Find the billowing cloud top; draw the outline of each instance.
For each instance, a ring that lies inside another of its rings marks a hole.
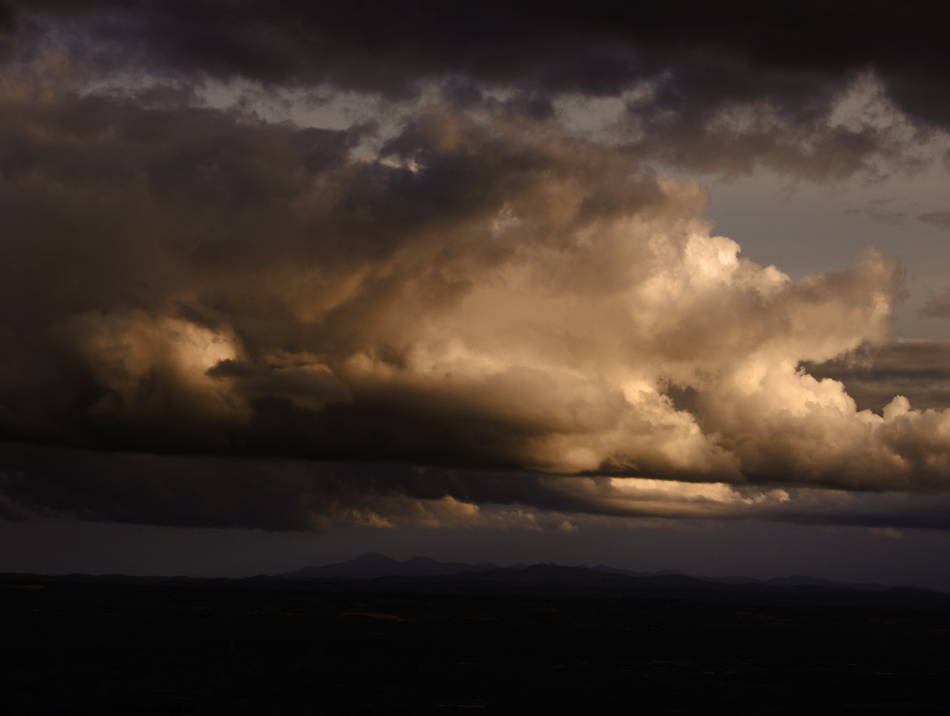
[[[945,125],[944,107],[926,99],[943,66],[921,79],[913,73],[928,45],[909,54],[895,41],[864,52],[855,42],[833,48],[817,33],[817,52],[793,51],[796,24],[754,34],[693,9],[679,24],[657,6],[617,17],[510,14],[490,6],[448,13],[443,3],[388,4],[52,2],[10,6],[2,15],[6,63],[0,83],[0,432],[7,444],[3,510],[71,509],[92,518],[300,528],[315,525],[323,503],[371,522],[395,512],[465,516],[476,504],[496,502],[614,514],[726,514],[784,509],[794,489],[943,491],[950,485],[950,416],[937,404],[918,409],[898,392],[859,406],[844,387],[854,363],[887,340],[904,277],[898,261],[870,251],[853,269],[793,281],[781,271],[740,258],[737,242],[711,233],[703,187],[657,174],[652,159],[734,173],[761,162],[812,178],[849,175],[880,154],[898,155],[909,134]],[[31,444],[132,453],[286,459],[381,461],[439,469],[391,468],[389,487],[354,468],[334,467],[330,486],[304,510],[295,476],[267,494],[290,512],[207,507],[215,501],[190,492],[202,518],[114,505],[159,503],[154,467],[124,468],[150,477],[135,487],[117,487],[115,468],[51,468]],[[375,98],[377,110],[335,130],[264,120],[237,77],[273,98],[318,87]],[[564,125],[553,107],[569,96],[624,96],[625,106],[610,143]],[[906,124],[831,122],[858,83]],[[451,471],[473,468],[508,471],[472,484]],[[238,98],[227,105],[208,99],[214,81]],[[441,89],[423,98],[427,81]],[[858,37],[877,30],[858,23]]]

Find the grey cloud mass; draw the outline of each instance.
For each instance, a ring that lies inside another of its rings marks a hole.
[[[937,529],[950,529],[950,495],[889,493],[812,489],[761,489],[715,485],[688,485],[667,481],[555,476],[519,471],[481,471],[417,467],[393,463],[355,463],[103,453],[5,443],[0,449],[5,468],[0,473],[0,518],[14,521],[57,518],[187,527],[252,528],[272,530],[323,531],[342,521],[366,526],[390,528],[406,525],[429,527],[474,527],[536,531],[558,525],[565,515],[620,518],[647,517],[725,519],[751,518],[810,524]]]
[[[931,296],[919,313],[923,316],[937,318],[946,318],[950,317],[950,292],[944,291]]]
[[[893,309],[905,296],[901,262],[870,249],[853,267],[794,280],[777,268],[742,259],[738,242],[712,233],[704,187],[662,175],[656,162],[735,176],[762,164],[813,181],[836,180],[870,168],[873,156],[903,161],[903,146],[943,129],[950,116],[930,94],[946,80],[930,20],[914,47],[894,38],[864,47],[883,22],[918,23],[916,13],[873,4],[860,19],[835,6],[822,11],[854,26],[841,44],[808,23],[812,10],[766,27],[752,14],[737,24],[690,5],[675,22],[665,4],[571,17],[525,4],[505,13],[495,4],[450,9],[447,4],[164,2],[12,3],[0,15],[4,59],[0,89],[0,508],[9,520],[47,514],[184,526],[320,529],[339,519],[375,524],[531,520],[522,509],[624,516],[744,516],[848,524],[946,527],[944,504],[950,481],[950,415],[946,411],[941,343],[892,342]],[[241,101],[219,109],[199,97],[208,78],[254,80],[267,92],[311,90],[373,94],[381,110],[333,130],[267,121]],[[567,95],[624,97],[616,142],[606,143],[561,125],[555,103]],[[903,116],[902,123],[831,119],[849,94]],[[422,100],[426,82],[441,82],[442,94]]]
[[[930,224],[937,227],[946,229],[950,228],[950,212],[928,212],[920,215],[918,218],[922,222]]]
[[[341,2],[193,0],[189,2],[41,2],[12,3],[6,12],[15,56],[27,62],[43,49],[68,53],[78,72],[94,75],[140,72],[189,84],[209,79],[254,81],[268,88],[330,86],[339,91],[374,93],[393,100],[417,97],[427,83],[440,83],[446,99],[466,107],[493,101],[485,91],[502,89],[508,109],[544,120],[555,116],[552,100],[565,96],[624,98],[627,108],[622,134],[640,153],[686,169],[740,175],[762,165],[815,180],[842,179],[856,172],[874,172],[875,156],[898,160],[912,138],[949,127],[950,109],[944,90],[950,73],[941,27],[947,23],[946,11],[924,4],[863,3],[860,13],[849,3],[799,3],[795,6],[728,9],[708,3],[589,3],[581,10],[536,2],[458,4],[441,0]],[[842,114],[842,105],[853,106],[855,93],[864,96],[861,111]],[[888,116],[897,113],[909,117],[905,128]]]

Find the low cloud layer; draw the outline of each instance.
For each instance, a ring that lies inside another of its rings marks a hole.
[[[382,46],[341,34],[324,54],[302,49],[349,22],[343,9],[318,22],[296,4],[272,17],[252,3],[224,23],[218,4],[48,4],[5,14],[8,63],[0,82],[0,422],[3,509],[10,519],[48,513],[159,524],[315,529],[342,518],[372,524],[493,519],[480,505],[502,505],[511,520],[530,520],[520,508],[625,516],[748,517],[872,525],[946,526],[924,498],[950,488],[950,415],[920,370],[943,346],[891,342],[892,307],[904,296],[900,262],[871,250],[850,269],[792,280],[778,268],[741,259],[739,243],[716,234],[704,215],[709,196],[699,184],[663,177],[647,163],[666,151],[681,152],[678,165],[702,167],[714,142],[697,127],[732,133],[734,161],[763,161],[815,179],[850,174],[886,141],[861,145],[820,119],[833,102],[808,115],[810,89],[827,98],[861,80],[855,58],[824,57],[819,82],[804,83],[805,58],[759,58],[744,44],[732,56],[713,27],[705,40],[717,63],[704,70],[676,36],[672,55],[642,35],[560,25],[533,39],[539,48],[562,38],[569,52],[606,52],[613,42],[638,59],[613,87],[559,76],[557,52],[497,54],[518,44],[492,25],[493,53],[454,56],[449,45],[416,51],[397,34],[386,76]],[[361,119],[338,131],[265,121],[242,108],[214,109],[181,84],[154,85],[156,74],[238,76],[287,85],[328,81],[342,89],[380,92],[391,105],[439,68],[468,77],[455,94],[404,109],[392,132]],[[549,120],[543,104],[559,93],[611,94],[667,70],[674,69],[636,104],[641,139],[607,145]],[[774,113],[766,132],[777,141],[798,136],[811,153],[805,164],[759,140],[761,114],[710,126],[708,118],[748,96],[797,106]],[[940,108],[921,109],[900,90],[906,68],[885,52],[873,70],[893,82],[869,88],[919,122],[942,123]],[[106,92],[93,81],[116,68],[117,58],[150,75],[150,85]],[[732,90],[712,93],[700,119],[687,117],[691,97],[727,64],[737,73]],[[491,83],[511,85],[511,102],[474,100]],[[84,53],[68,43],[69,37],[98,38]],[[64,28],[58,55],[49,48],[55,23]],[[909,493],[893,512],[882,494]],[[873,352],[874,378],[861,377]],[[300,37],[286,41],[298,14]]]
[[[702,484],[637,478],[569,477],[508,470],[482,471],[419,467],[392,463],[323,462],[265,459],[165,456],[85,451],[7,444],[0,446],[0,518],[7,520],[63,519],[186,527],[247,528],[287,531],[324,531],[341,522],[382,529],[411,525],[430,528],[475,527],[492,530],[535,531],[582,529],[609,521],[617,527],[657,525],[657,519],[751,519],[882,528],[950,529],[950,495],[862,492],[809,488],[759,488],[718,483]]]

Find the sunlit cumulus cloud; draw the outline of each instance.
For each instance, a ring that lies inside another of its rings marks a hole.
[[[560,93],[608,93],[567,77],[511,61],[494,69],[486,57],[452,67],[456,93],[406,103],[437,59],[395,48],[389,75],[357,40],[325,57],[288,45],[285,57],[249,29],[274,18],[252,19],[216,51],[193,43],[160,45],[161,27],[197,41],[212,25],[198,14],[117,3],[112,11],[9,11],[0,94],[0,429],[3,440],[0,514],[11,520],[50,515],[174,525],[320,530],[339,519],[376,526],[473,524],[538,528],[537,509],[558,516],[550,524],[575,528],[564,515],[760,518],[882,526],[947,527],[941,510],[950,481],[950,414],[906,390],[879,388],[874,401],[858,404],[849,392],[856,362],[889,349],[893,306],[904,297],[899,260],[870,251],[849,269],[793,280],[779,269],[750,262],[703,217],[709,197],[701,185],[664,176],[649,160],[735,173],[760,161],[812,179],[855,173],[873,156],[898,156],[921,122],[900,83],[847,72],[829,79],[814,113],[792,113],[806,78],[755,73],[720,56],[721,71],[743,89],[712,99],[697,118],[676,103],[695,90],[699,69],[685,59],[663,76],[659,52],[644,69],[616,75],[617,94],[648,78],[654,89],[628,105],[621,140],[606,144],[560,123],[550,103]],[[330,130],[266,121],[245,106],[214,107],[182,80],[189,72],[297,88],[312,83],[366,92],[399,111]],[[902,125],[827,123],[849,91],[904,117]],[[117,56],[140,70],[139,81],[109,85]],[[756,104],[750,77],[786,92]],[[136,52],[113,32],[118,26],[143,39]],[[627,51],[589,50],[623,68]],[[99,41],[80,53],[69,33]],[[730,136],[732,165],[714,148]],[[585,53],[582,34],[570,34],[572,52]],[[508,85],[509,101],[488,96]]]

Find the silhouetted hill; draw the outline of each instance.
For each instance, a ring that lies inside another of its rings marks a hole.
[[[274,575],[278,578],[295,579],[373,580],[391,577],[463,577],[459,579],[432,580],[414,583],[416,587],[442,590],[456,588],[477,593],[485,590],[522,591],[553,590],[560,594],[582,593],[588,596],[599,593],[617,596],[621,594],[676,590],[705,592],[716,591],[716,586],[731,586],[746,594],[771,593],[767,588],[796,588],[804,594],[820,594],[822,589],[886,592],[896,587],[881,584],[841,582],[803,575],[793,575],[765,580],[746,576],[711,577],[690,575],[670,569],[655,572],[620,569],[601,564],[594,567],[568,567],[552,563],[530,566],[520,563],[503,568],[493,563],[470,564],[453,562],[441,562],[425,557],[417,557],[401,562],[378,553],[366,553],[350,561],[322,566],[308,566],[294,572]],[[392,584],[408,588],[410,583],[403,580],[389,580]],[[932,590],[902,587],[927,593]],[[649,581],[632,582],[618,577]],[[478,578],[464,578],[478,573]]]
[[[443,575],[501,569],[498,564],[484,563],[473,565],[462,563],[443,563],[427,557],[417,557],[401,562],[378,553],[366,553],[350,561],[323,566],[309,566],[293,572],[276,575],[278,577],[293,579],[312,579],[317,578],[340,579],[373,579],[389,576],[418,576]]]
[[[657,574],[645,577],[607,572],[580,567],[569,567],[545,564],[538,564],[521,570],[503,569],[440,575],[413,576],[393,575],[370,580],[338,582],[336,588],[360,591],[439,594],[590,598],[650,598],[740,603],[777,603],[820,602],[831,604],[896,604],[940,607],[950,607],[950,595],[924,589],[897,587],[866,589],[830,584],[773,584],[754,582],[737,583],[709,581],[681,574]]]
[[[811,576],[793,574],[787,577],[780,577],[768,579],[761,579],[744,576],[732,576],[716,577],[687,575],[676,570],[663,570],[656,572],[635,571],[615,568],[604,565],[598,565],[592,568],[597,571],[637,577],[648,577],[672,575],[687,576],[706,582],[725,584],[762,584],[774,586],[802,586],[807,585],[875,591],[883,591],[895,587],[877,583],[864,583],[842,582]]]
[[[773,578],[765,581],[764,583],[775,586],[791,586],[814,585],[841,588],[848,588],[861,590],[878,591],[882,591],[896,588],[876,583],[861,583],[841,582],[803,575],[791,575],[787,577]]]
[[[186,577],[136,577],[120,575],[93,576],[77,574],[55,577],[32,575],[0,575],[0,580],[34,579],[45,582],[95,582],[117,584],[167,584],[192,582],[213,585],[259,584],[263,588],[287,587],[303,590],[344,592],[452,595],[478,595],[589,598],[650,598],[704,602],[774,604],[817,603],[844,605],[884,605],[950,608],[950,594],[915,587],[894,587],[871,583],[845,583],[800,575],[764,580],[746,577],[695,577],[671,570],[656,572],[638,572],[599,565],[591,569],[584,566],[571,567],[554,564],[514,565],[503,568],[491,563],[470,564],[438,561],[421,556],[401,562],[378,553],[367,553],[351,561],[319,567],[306,567],[298,571],[274,576],[262,575],[237,580],[219,579],[190,579]]]
[[[400,564],[397,560],[390,558],[378,553],[367,553],[347,562],[332,564],[320,567],[308,566],[294,572],[282,574],[275,576],[290,578],[334,578],[357,579],[370,579],[395,574]]]

